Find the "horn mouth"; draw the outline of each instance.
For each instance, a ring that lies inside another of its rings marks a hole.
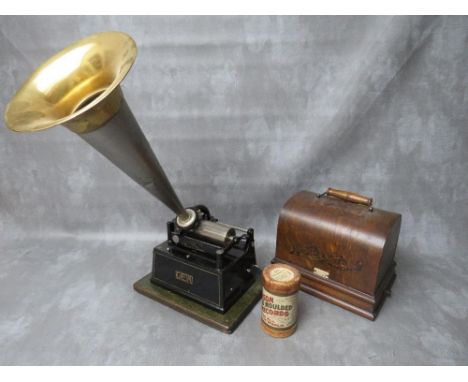
[[[51,57],[37,68],[23,84],[8,104],[4,115],[6,124],[11,130],[21,132],[32,132],[42,130],[71,121],[77,117],[81,116],[105,99],[114,91],[125,77],[136,59],[137,49],[135,41],[127,34],[120,32],[102,32],[84,38],[67,47]]]

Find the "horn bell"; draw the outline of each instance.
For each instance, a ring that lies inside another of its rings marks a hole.
[[[118,99],[112,93],[117,89],[135,61],[137,54],[136,44],[130,36],[120,32],[105,32],[95,34],[78,41],[51,57],[36,69],[20,88],[7,106],[5,113],[5,120],[8,127],[12,130],[20,132],[32,132],[42,130],[69,122],[76,130],[83,132],[96,128],[105,123],[118,109]]]
[[[134,117],[124,98],[120,85],[132,66],[137,56],[136,42],[124,32],[104,32],[91,35],[72,44],[50,58],[37,68],[23,84],[6,107],[4,116],[7,127],[15,132],[32,132],[44,130],[59,125],[63,125],[78,135],[178,215],[185,215],[185,210]]]

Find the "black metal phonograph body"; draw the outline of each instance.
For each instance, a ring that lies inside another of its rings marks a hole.
[[[35,132],[62,124],[84,140],[174,212],[176,217],[167,223],[167,240],[154,248],[152,272],[135,283],[134,287],[139,292],[211,326],[226,332],[232,332],[260,298],[261,288],[255,254],[253,228],[243,229],[218,222],[203,205],[186,208],[182,205],[125,100],[120,85],[133,64],[137,54],[136,44],[130,36],[119,32],[105,32],[92,35],[76,42],[45,61],[20,88],[7,106],[5,113],[5,122],[11,130],[19,132]]]
[[[152,282],[184,295],[221,312],[227,311],[231,306],[252,284],[255,280],[255,274],[251,272],[256,263],[254,244],[254,233],[253,229],[236,228],[219,223],[212,217],[205,206],[197,206],[193,208],[199,217],[195,225],[188,230],[178,227],[177,218],[167,224],[168,240],[154,248],[153,257]]]

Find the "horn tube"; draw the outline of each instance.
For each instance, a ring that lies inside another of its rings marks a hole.
[[[35,132],[59,125],[63,125],[79,136],[130,177],[173,211],[184,221],[189,218],[188,213],[184,208],[125,100],[120,85],[135,61],[137,54],[136,44],[130,36],[120,32],[105,32],[92,35],[78,41],[51,57],[35,70],[18,91],[7,106],[5,113],[5,120],[7,127],[16,132]]]

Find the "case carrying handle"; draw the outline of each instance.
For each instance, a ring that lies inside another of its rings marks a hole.
[[[373,203],[373,198],[364,196],[353,192],[331,188],[328,188],[326,192],[322,195],[330,196],[338,198],[342,200],[358,204],[361,204],[369,207],[369,210],[372,211],[373,209],[372,205]]]

